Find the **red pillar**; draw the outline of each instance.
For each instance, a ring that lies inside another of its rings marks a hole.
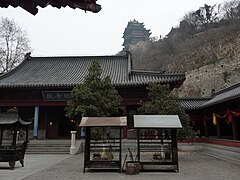
[[[217,119],[217,138],[221,138],[221,132],[220,121],[221,120]]]
[[[232,121],[232,130],[233,136],[233,140],[237,140],[238,139],[238,135],[236,123],[235,118],[233,118]]]
[[[129,128],[125,127],[123,129],[123,138],[127,138],[127,135],[128,129]],[[127,107],[125,104],[123,107],[123,115],[127,117]]]
[[[205,133],[204,131],[205,137],[209,137],[208,128],[208,124],[207,120],[204,120],[204,127]]]

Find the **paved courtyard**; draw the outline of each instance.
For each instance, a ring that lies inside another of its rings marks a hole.
[[[83,154],[78,155],[74,156],[66,155],[55,155],[33,154],[27,154],[25,158],[25,167],[22,168],[18,162],[17,162],[15,170],[10,170],[8,167],[8,163],[0,163],[0,180],[18,180],[22,179],[27,180],[77,180],[82,179],[91,180],[126,179],[131,179],[146,180],[146,179],[177,180],[239,180],[240,176],[240,164],[235,164],[229,161],[220,159],[213,157],[194,152],[179,152],[179,160],[180,172],[176,173],[170,172],[171,173],[163,172],[142,172],[137,175],[127,175],[124,173],[120,174],[116,172],[91,172],[83,173]]]

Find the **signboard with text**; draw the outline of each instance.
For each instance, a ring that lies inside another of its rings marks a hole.
[[[70,100],[70,91],[42,91],[42,96],[43,94],[44,101],[66,101]]]

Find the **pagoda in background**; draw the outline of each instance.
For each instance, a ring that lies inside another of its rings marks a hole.
[[[151,34],[150,30],[146,30],[145,26],[144,28],[144,23],[140,23],[136,20],[134,19],[133,21],[129,21],[127,26],[123,34],[124,42],[122,46],[124,46],[124,49],[128,50],[129,49],[129,45],[136,44],[141,41],[144,41],[149,40],[149,37]]]

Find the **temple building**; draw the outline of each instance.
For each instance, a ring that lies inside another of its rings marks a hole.
[[[151,34],[150,30],[148,30],[144,27],[144,23],[140,23],[136,20],[134,19],[133,21],[129,21],[127,26],[123,34],[124,41],[122,47],[123,45],[125,49],[128,50],[129,46],[129,45],[136,44],[141,41],[145,41],[149,40],[149,37]]]
[[[190,115],[191,123],[194,129],[200,131],[200,136],[206,138],[202,140],[205,142],[218,144],[231,146],[240,147],[240,108],[239,104],[240,96],[240,83],[232,86],[218,92],[214,93],[211,97],[203,98],[180,99],[180,104],[184,107],[186,112]]]
[[[128,116],[128,128],[132,128],[132,115],[135,114],[140,102],[145,101],[148,93],[146,88],[149,83],[169,84],[171,89],[179,87],[185,79],[185,73],[172,73],[152,71],[143,71],[133,70],[131,57],[129,54],[122,56],[79,56],[57,57],[32,57],[28,54],[20,65],[13,70],[1,76],[0,77],[0,111],[4,112],[13,107],[17,107],[20,117],[25,120],[33,121],[30,133],[29,131],[30,138],[33,137],[40,139],[70,138],[70,130],[75,130],[76,126],[72,121],[65,116],[65,108],[70,97],[70,92],[75,85],[83,83],[84,79],[87,74],[91,63],[96,59],[100,63],[102,71],[102,77],[110,76],[112,83],[122,98],[122,103],[120,109],[119,116]],[[124,137],[128,136],[126,128],[124,131]]]

